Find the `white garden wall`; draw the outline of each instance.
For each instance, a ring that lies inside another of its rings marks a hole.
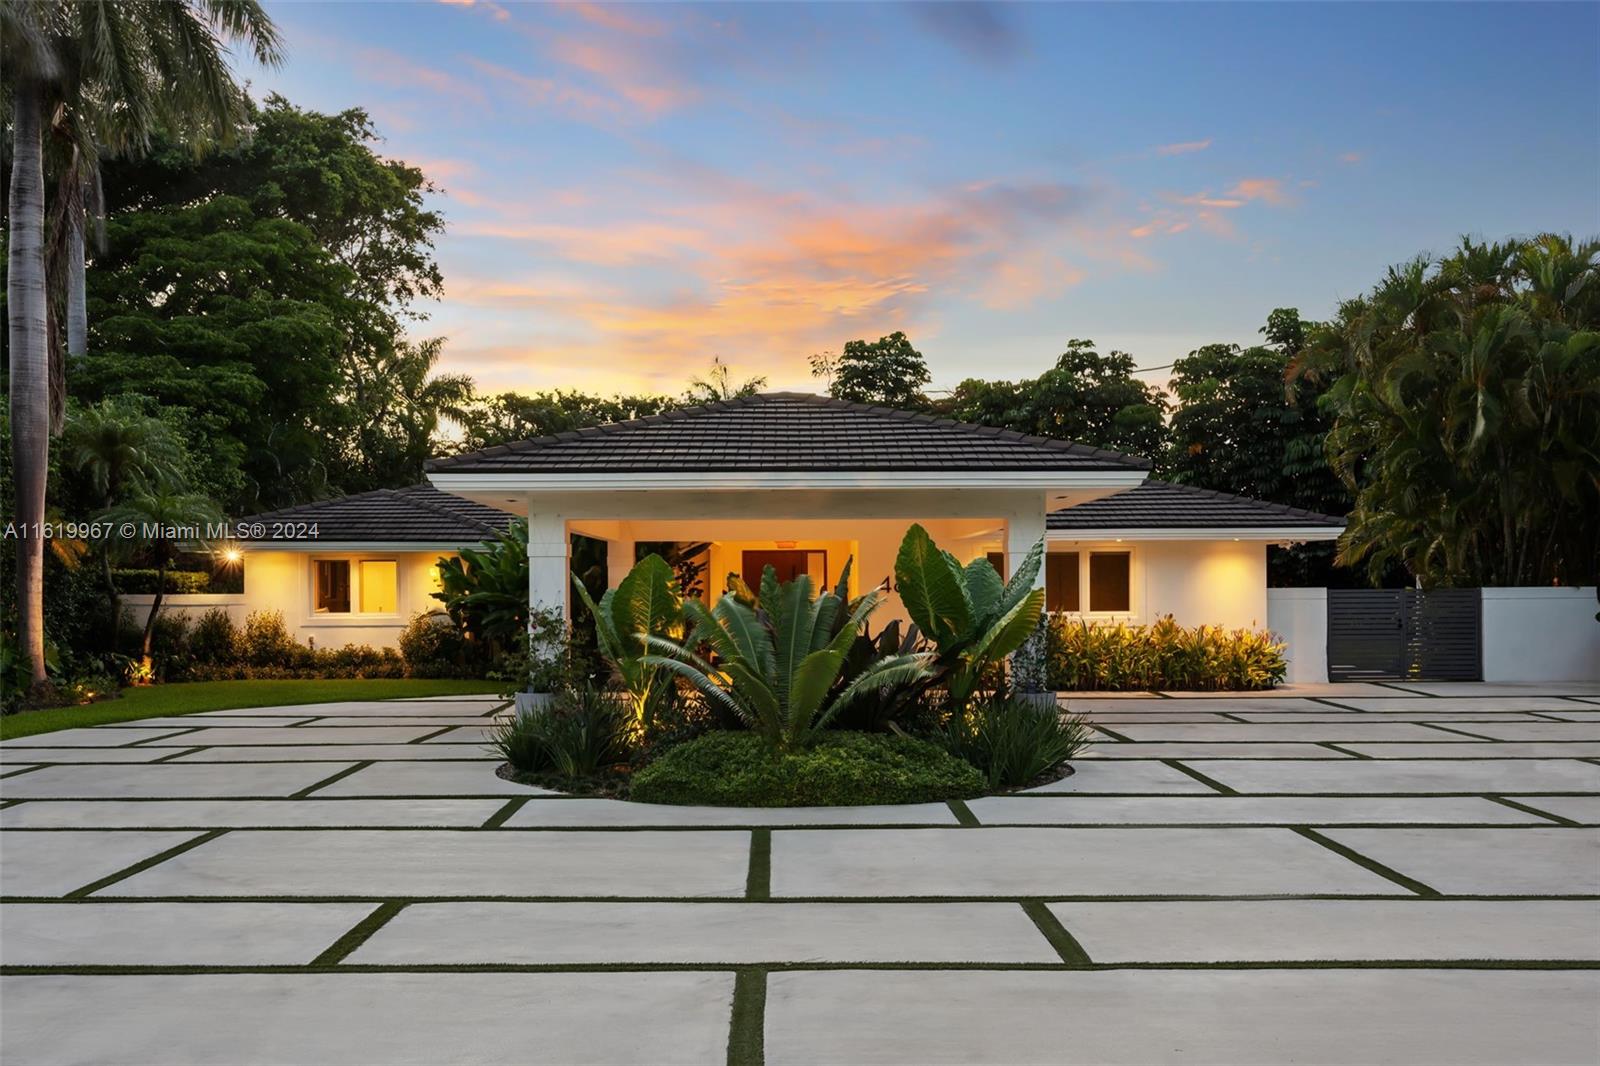
[[[1600,622],[1594,617],[1600,608],[1594,588],[1483,588],[1482,592],[1483,680],[1497,682],[1600,680]]]
[[[1288,662],[1287,683],[1321,683],[1327,681],[1327,588],[1269,588],[1266,593],[1267,603],[1267,627],[1287,645],[1284,653]]]

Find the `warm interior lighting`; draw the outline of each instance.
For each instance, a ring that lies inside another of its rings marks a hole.
[[[781,550],[794,549],[797,543],[796,541],[785,541],[781,540],[774,542],[776,548]]]

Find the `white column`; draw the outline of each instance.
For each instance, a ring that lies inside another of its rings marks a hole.
[[[1019,499],[1018,506],[1007,515],[1006,534],[1007,575],[1014,575],[1031,549],[1044,537],[1046,529],[1045,497],[1041,493]],[[1019,698],[1044,706],[1055,707],[1055,696],[1045,690],[1044,645],[1044,632],[1042,627],[1011,657],[1010,668],[1012,683]],[[1045,569],[1042,564],[1034,577],[1033,588],[1045,587]]]
[[[1046,530],[1045,498],[1041,494],[1027,501],[1033,506],[1020,508],[1007,516],[1006,533],[1007,577],[1016,573],[1027,553],[1044,537]],[[1041,588],[1045,586],[1045,573],[1042,565],[1034,581],[1034,587]]]
[[[566,612],[571,592],[569,541],[564,515],[535,510],[530,505],[528,546],[529,568],[529,602],[531,607],[553,607]]]
[[[635,563],[635,541],[631,539],[607,539],[607,567],[608,587],[614,589],[631,570]]]

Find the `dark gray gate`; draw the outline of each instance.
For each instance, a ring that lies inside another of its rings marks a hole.
[[[1479,589],[1405,590],[1377,589],[1330,589],[1328,593],[1328,668],[1331,681],[1398,679],[1423,680],[1481,680],[1481,597]]]

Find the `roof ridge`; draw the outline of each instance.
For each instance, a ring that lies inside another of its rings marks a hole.
[[[1284,514],[1344,521],[1337,516],[1267,500],[1188,484],[1157,479],[1147,479],[1143,484],[1169,487],[1222,499],[1241,501],[1260,507],[1270,508]]]
[[[904,422],[914,422],[956,430],[990,438],[1002,439],[1069,454],[1115,461],[1134,469],[1149,470],[1153,464],[1148,458],[1062,439],[1023,433],[1019,431],[957,420],[945,416],[847,400],[813,393],[786,391],[775,391],[727,398],[713,402],[677,408],[638,418],[564,431],[429,460],[424,467],[429,472],[445,470],[492,455],[523,454],[550,444],[633,430],[643,426],[664,424],[742,407],[754,407],[776,400],[797,401],[819,407],[852,411]]]
[[[428,485],[413,485],[401,490],[379,490],[389,492],[396,498],[404,500],[410,505],[443,517],[464,521],[483,531],[497,536],[501,531],[476,517],[460,511],[456,511],[410,494],[413,490],[426,488],[444,495],[453,495]],[[463,497],[455,497],[469,503]]]

